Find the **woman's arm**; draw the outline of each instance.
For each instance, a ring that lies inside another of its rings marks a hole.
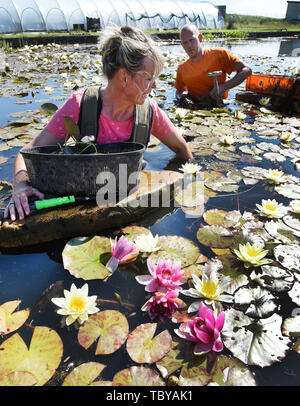
[[[25,215],[29,215],[30,211],[28,201],[28,196],[35,196],[39,199],[43,199],[44,195],[38,190],[32,187],[29,182],[29,179],[24,160],[20,152],[19,152],[16,158],[14,166],[13,185],[13,192],[11,201],[5,209],[4,214],[4,218],[10,217],[12,221],[16,221],[16,215],[18,214],[20,220],[23,220]],[[42,132],[26,145],[23,149],[31,148],[35,146],[52,145],[63,142],[48,131],[44,129]]]
[[[173,130],[167,137],[162,138],[161,141],[163,143],[174,152],[175,152],[177,157],[182,160],[194,160],[192,154],[188,145],[182,136],[176,128],[175,126]]]

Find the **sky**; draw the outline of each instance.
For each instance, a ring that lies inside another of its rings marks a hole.
[[[209,1],[215,5],[226,5],[226,13],[231,14],[238,14],[260,16],[278,18],[285,18],[286,14],[287,6],[287,0],[211,0]]]

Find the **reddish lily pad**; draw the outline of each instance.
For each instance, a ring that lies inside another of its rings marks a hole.
[[[16,300],[14,301],[10,301],[5,303],[0,306],[0,334],[5,335],[10,333],[16,330],[25,323],[30,313],[29,309],[19,311],[14,313],[14,311],[22,301]]]
[[[126,345],[127,351],[132,360],[138,363],[151,363],[156,362],[162,358],[170,349],[172,345],[172,338],[169,332],[166,329],[154,338],[153,337],[155,333],[157,327],[157,323],[146,323],[138,326],[128,337]]]
[[[80,237],[70,240],[66,245],[62,253],[64,268],[68,270],[70,274],[77,278],[81,278],[85,280],[104,279],[112,274],[100,260],[100,255],[111,252],[111,246],[109,238],[101,236],[95,236],[92,238]]]
[[[83,326],[80,327],[78,334],[78,341],[80,345],[87,349],[99,338],[97,345],[95,355],[103,354],[111,354],[118,350],[123,344],[128,336],[129,330],[128,322],[125,316],[120,312],[113,310],[105,310],[90,316]]]
[[[82,364],[72,370],[67,376],[64,380],[62,386],[94,386],[95,382],[93,381],[96,379],[106,366],[100,363],[94,362],[88,362],[83,364]]]
[[[36,385],[37,381],[33,374],[29,372],[25,371],[15,371],[17,372],[13,372],[0,376],[0,386],[31,386]]]
[[[53,330],[47,327],[35,327],[32,337],[29,349],[27,347],[25,343],[18,333],[16,333],[3,342],[0,348],[1,354],[0,375],[3,375],[18,371],[23,371],[31,373],[37,380],[36,386],[40,386],[46,383],[52,376],[60,363],[63,352],[63,344],[58,334]]]
[[[157,372],[149,368],[142,366],[132,366],[132,367],[122,370],[115,374],[113,381],[113,386],[145,386],[149,387],[156,386],[165,386],[165,384]]]

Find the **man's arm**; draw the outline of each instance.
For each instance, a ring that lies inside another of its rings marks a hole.
[[[219,96],[222,97],[226,91],[237,86],[241,83],[249,76],[253,73],[251,69],[248,65],[241,61],[240,61],[236,63],[234,70],[236,71],[236,75],[229,80],[222,84],[219,84]],[[214,98],[216,97],[215,88],[213,88],[210,93],[210,97]]]

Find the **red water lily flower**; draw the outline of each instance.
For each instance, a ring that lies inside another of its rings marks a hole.
[[[180,325],[179,329],[175,330],[176,334],[182,338],[196,343],[194,350],[194,354],[198,355],[210,352],[210,351],[219,352],[223,350],[223,344],[220,337],[220,333],[224,325],[225,317],[225,313],[221,312],[216,318],[211,308],[210,310],[202,301],[199,307],[198,316]]]

